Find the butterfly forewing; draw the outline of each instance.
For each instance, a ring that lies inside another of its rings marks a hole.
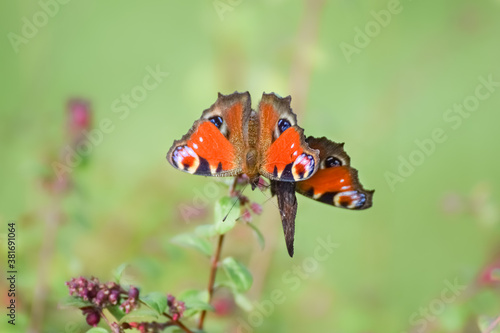
[[[245,143],[243,129],[251,111],[249,93],[234,93],[230,95],[219,94],[217,101],[208,109],[204,111],[201,118],[195,122],[189,132],[179,140],[175,141],[167,155],[168,161],[177,169],[193,174],[208,176],[234,176],[242,173],[242,163]]]
[[[259,117],[260,123],[258,148],[262,159],[259,173],[270,179],[279,181],[292,182],[304,180],[312,176],[318,168],[319,158],[317,150],[309,148],[305,141],[302,129],[296,125],[296,116],[292,111],[290,107],[291,97],[281,98],[273,94],[264,94],[259,105]]]

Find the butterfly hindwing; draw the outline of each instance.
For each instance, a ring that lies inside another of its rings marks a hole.
[[[259,143],[258,147],[262,158],[261,165],[259,173],[272,180],[291,182],[299,181],[307,179],[312,176],[318,167],[319,161],[318,151],[309,147],[305,141],[302,128],[297,125],[296,116],[290,108],[291,97],[281,98],[273,94],[264,94],[259,105]]]
[[[325,137],[319,138],[308,137],[306,140],[310,147],[319,150],[320,162],[319,168],[313,176],[307,180],[296,183],[296,191],[313,199],[319,201],[338,207],[349,209],[358,210],[369,208],[372,204],[373,191],[369,190],[365,190],[358,180],[358,171],[350,166],[350,159],[343,149],[343,144],[339,144],[329,140]]]
[[[244,142],[243,125],[250,115],[251,110],[250,103],[250,94],[246,93],[235,93],[228,95],[219,94],[217,101],[208,109],[204,111],[201,118],[195,122],[190,130],[181,139],[174,142],[167,155],[167,160],[177,169],[193,174],[208,176],[234,176],[242,173],[242,157],[244,150]]]

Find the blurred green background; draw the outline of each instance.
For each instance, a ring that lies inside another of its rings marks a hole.
[[[184,220],[178,207],[191,204],[198,191],[203,192],[212,179],[190,176],[173,169],[164,158],[169,148],[215,100],[218,92],[250,91],[254,109],[263,91],[292,96],[292,106],[306,135],[323,136],[344,143],[366,189],[376,189],[373,208],[362,212],[342,211],[300,196],[296,228],[295,258],[288,258],[277,208],[260,193],[246,193],[264,205],[264,216],[254,219],[266,236],[266,247],[262,251],[248,228],[238,228],[229,233],[223,252],[248,264],[256,282],[248,297],[257,303],[269,299],[273,290],[282,290],[286,301],[276,306],[252,332],[481,332],[500,312],[498,287],[499,255],[499,158],[500,86],[485,86],[480,77],[500,83],[500,4],[499,0],[395,1],[138,1],[70,1],[64,2],[42,1],[1,2],[0,7],[1,128],[0,219],[5,226],[10,219],[17,222],[18,310],[16,328],[9,326],[3,313],[0,329],[39,332],[84,332],[88,327],[78,310],[59,309],[56,303],[68,293],[64,281],[80,275],[112,279],[112,270],[125,261],[131,264],[126,275],[144,291],[163,291],[177,294],[187,288],[205,288],[210,261],[194,251],[178,247],[169,241],[174,235],[194,229],[199,224],[211,222],[212,199],[199,216]],[[86,99],[91,105],[93,129],[107,118],[112,127],[84,160],[67,174],[70,184],[58,185],[52,165],[69,143],[67,102],[73,98]],[[310,260],[320,237],[340,244],[329,257],[293,286],[282,277]],[[233,308],[226,316],[207,315],[208,332],[235,332],[248,314]],[[415,141],[429,142],[435,129],[440,129],[446,139],[425,156]],[[168,74],[152,90],[140,90],[144,79],[155,68]],[[147,91],[126,115],[121,97],[134,91]],[[450,300],[442,299],[448,288],[447,282],[467,287]],[[464,102],[474,111],[447,111]],[[6,259],[6,226],[2,232],[2,253]],[[411,170],[405,170],[402,160],[415,162]],[[0,284],[3,291],[7,286],[5,277]],[[2,290],[3,305],[9,301]]]

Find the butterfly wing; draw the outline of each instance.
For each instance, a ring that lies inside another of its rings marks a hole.
[[[298,204],[295,193],[295,183],[291,182],[284,182],[271,180],[271,194],[277,196],[278,205],[281,217],[285,240],[288,252],[291,258],[293,257],[294,251],[293,243],[294,244],[295,221]]]
[[[311,198],[334,206],[348,209],[359,210],[366,209],[372,206],[372,202],[373,190],[365,190],[358,180],[358,171],[350,166],[350,159],[343,149],[343,143],[339,144],[329,140],[324,137],[320,138],[308,137],[306,140],[310,147],[319,150],[320,162],[319,168],[315,174],[307,180],[296,183],[296,191]]]
[[[272,180],[291,182],[299,181],[307,179],[312,176],[317,169],[319,164],[319,158],[318,151],[309,147],[305,141],[302,128],[297,125],[296,115],[292,111],[290,105],[291,97],[281,98],[273,94],[264,94],[259,105],[259,138],[258,147],[261,157],[259,173],[264,176]]]
[[[166,156],[171,165],[182,171],[197,175],[210,176],[234,176],[242,173],[242,163],[245,144],[244,129],[250,116],[251,110],[250,96],[248,92],[242,93],[236,92],[230,95],[219,94],[215,103],[208,109],[203,111],[202,117],[194,123],[191,129],[179,140],[175,141]]]

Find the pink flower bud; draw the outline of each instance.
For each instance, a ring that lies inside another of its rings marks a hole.
[[[479,284],[486,286],[493,286],[500,285],[500,261],[498,261],[490,264],[483,269],[479,276]]]
[[[68,114],[69,112],[68,119],[70,128],[72,129],[81,131],[82,130],[89,129],[91,125],[91,117],[90,104],[88,101],[81,99],[73,99],[68,102]]]
[[[260,215],[262,212],[262,205],[259,204],[255,202],[252,202],[250,206],[251,209],[255,214]]]
[[[100,314],[96,311],[92,311],[87,314],[86,319],[87,324],[91,326],[96,327],[100,321]]]
[[[70,144],[75,147],[82,142],[85,138],[84,132],[89,131],[91,128],[92,119],[90,106],[90,102],[80,99],[73,99],[69,101],[67,106],[68,110],[68,126],[67,124],[70,140]]]
[[[261,177],[259,177],[259,180],[257,186],[261,191],[267,190],[265,189],[269,188],[269,183]]]
[[[248,209],[244,209],[243,213],[242,213],[241,217],[244,222],[250,222],[252,220],[252,216],[249,210]]]

